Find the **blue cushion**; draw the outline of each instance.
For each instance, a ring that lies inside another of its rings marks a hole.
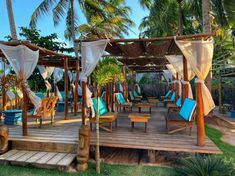
[[[170,90],[166,93],[165,98],[168,98],[170,96],[171,92],[171,90]]]
[[[181,107],[181,98],[180,96],[176,102],[176,107]]]
[[[129,91],[129,95],[131,100],[134,100],[134,95],[133,97],[132,91]]]
[[[135,90],[134,93],[134,97],[138,97],[139,96]]]
[[[176,93],[174,91],[171,96],[170,100],[173,101],[175,100]]]
[[[191,121],[193,113],[196,107],[196,101],[192,99],[186,98],[184,101],[183,105],[179,113],[180,116],[186,121]]]
[[[116,97],[118,101],[119,104],[125,104],[126,102],[124,98],[122,93],[116,93]]]
[[[43,98],[45,98],[44,94],[41,92],[37,92],[39,93],[35,93],[36,96],[42,99]]]
[[[105,103],[102,98],[98,97],[99,107],[99,115],[103,115],[109,111],[107,109]],[[93,102],[93,107],[96,113],[97,110],[96,107],[97,109],[97,98],[93,98],[92,100]]]

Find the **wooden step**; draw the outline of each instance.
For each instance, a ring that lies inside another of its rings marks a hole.
[[[32,165],[36,167],[45,168],[54,168],[62,170],[67,170],[76,157],[76,154],[72,153],[52,152],[37,151],[33,151],[19,150],[13,149],[2,155],[0,155],[0,163],[9,164],[24,165]]]

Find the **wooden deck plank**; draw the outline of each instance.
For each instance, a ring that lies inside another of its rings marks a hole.
[[[38,152],[35,151],[29,151],[24,155],[15,160],[16,161],[24,163],[25,162],[30,158]]]
[[[27,160],[25,161],[28,163],[34,163],[38,160],[42,158],[43,156],[47,154],[47,152],[37,152],[36,154],[31,157]]]
[[[13,155],[5,159],[5,160],[10,161],[14,161],[27,153],[27,151],[16,151],[18,152]]]
[[[76,154],[68,154],[58,162],[57,165],[62,166],[66,166],[70,165],[75,158],[76,156]]]
[[[0,156],[0,160],[4,160],[9,157],[16,154],[18,151],[19,150],[11,150],[6,153]]]
[[[57,153],[54,157],[49,160],[46,164],[51,165],[55,165],[68,154],[66,153]]]
[[[45,164],[52,158],[56,155],[58,154],[55,152],[49,152],[41,158],[34,163],[41,164]]]

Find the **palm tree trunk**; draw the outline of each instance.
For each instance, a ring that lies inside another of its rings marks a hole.
[[[75,17],[74,13],[75,9],[74,8],[74,0],[71,0],[71,29],[73,44],[74,46],[75,56],[78,57],[78,50],[77,43],[75,41],[76,38],[75,33],[75,19],[74,15]]]
[[[211,33],[211,29],[210,16],[211,4],[210,0],[203,0],[202,3],[202,11],[203,15],[202,13],[203,19],[203,32],[206,33]],[[212,73],[210,70],[206,78],[205,83],[211,93],[212,76]]]
[[[178,25],[179,29],[178,28],[179,35],[183,35],[183,16],[182,3],[181,5],[182,0],[176,0],[178,1],[179,9],[179,17],[178,21],[179,19],[178,23],[179,27]]]
[[[17,40],[17,36],[15,23],[14,18],[12,6],[12,4],[11,0],[6,0],[8,15],[10,28],[11,34],[11,38],[12,36],[13,41]]]

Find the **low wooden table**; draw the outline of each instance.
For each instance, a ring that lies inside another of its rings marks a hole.
[[[140,114],[142,109],[143,108],[149,108],[149,112],[151,115],[151,109],[153,106],[153,104],[149,103],[138,103],[137,102],[136,107],[138,107],[139,111]]]
[[[150,114],[136,113],[133,113],[129,114],[128,118],[130,119],[131,123],[132,131],[134,127],[134,123],[136,122],[137,123],[145,123],[145,132],[147,132],[147,125],[148,121],[150,118]]]

